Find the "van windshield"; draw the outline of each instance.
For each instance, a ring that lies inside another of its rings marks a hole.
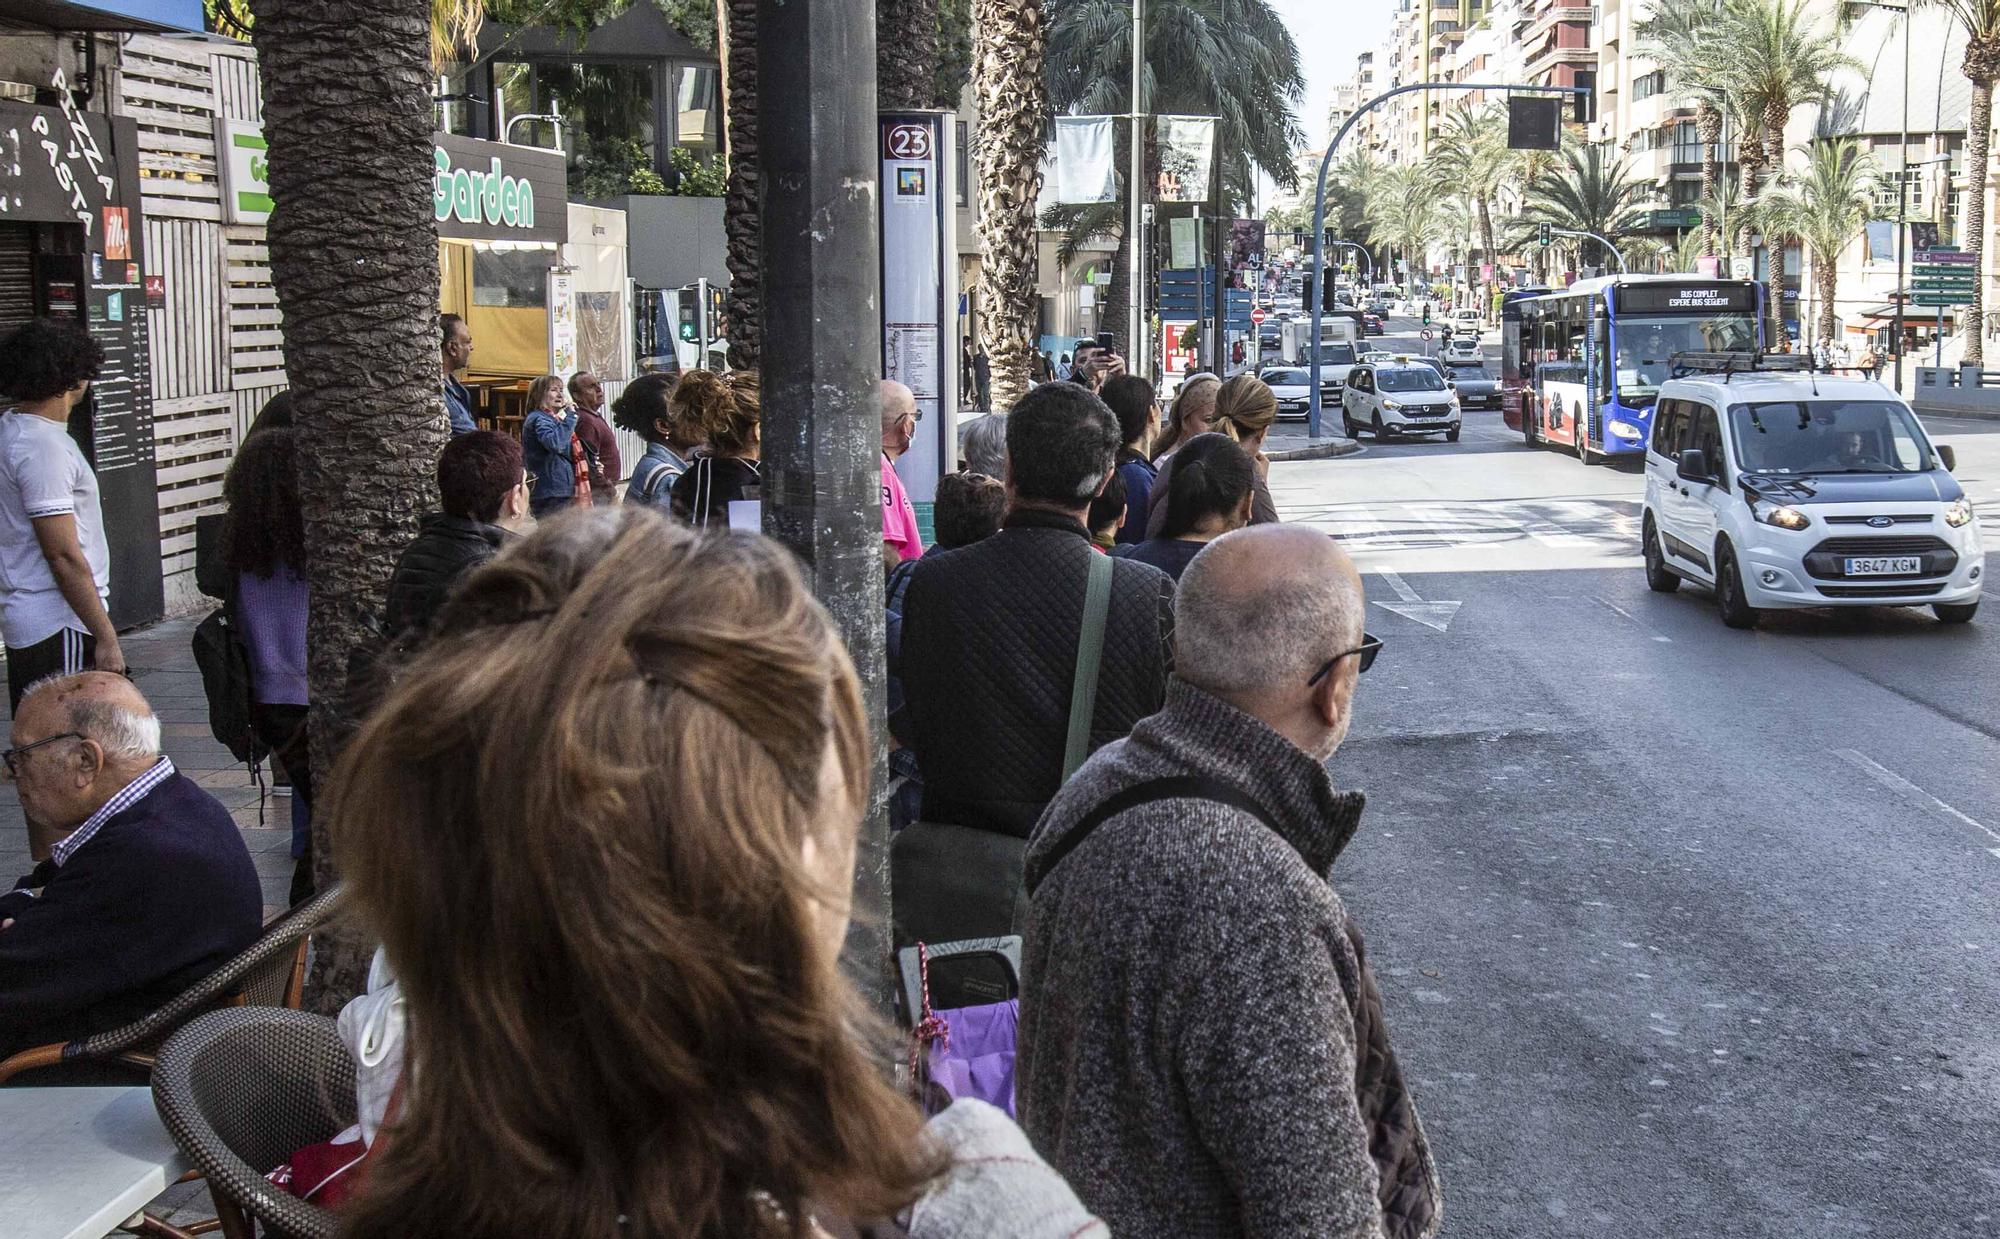
[[[1921,473],[1936,467],[1929,445],[1909,408],[1897,402],[1873,400],[1818,400],[1766,402],[1733,405],[1728,416],[1739,462],[1744,472],[1764,474]]]
[[[1379,389],[1386,392],[1442,391],[1446,389],[1445,382],[1438,372],[1427,367],[1413,367],[1403,369],[1385,369],[1378,371]]]

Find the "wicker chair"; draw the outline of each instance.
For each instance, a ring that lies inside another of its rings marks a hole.
[[[207,1181],[226,1239],[253,1239],[252,1218],[264,1225],[267,1234],[292,1239],[331,1239],[335,1232],[334,1213],[281,1192],[263,1177],[302,1147],[330,1139],[356,1120],[355,1065],[330,1018],[281,1009],[235,1008],[201,1015],[174,1035],[160,1051],[151,1083],[157,1108],[168,1129]]]
[[[303,979],[307,936],[331,915],[341,896],[337,886],[289,910],[271,922],[253,944],[159,1009],[125,1026],[67,1042],[29,1048],[0,1061],[0,1085],[24,1071],[90,1063],[118,1065],[130,1069],[139,1083],[153,1063],[153,1049],[193,1017],[220,1005],[297,1008]]]

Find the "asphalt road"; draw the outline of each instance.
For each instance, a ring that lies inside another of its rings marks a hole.
[[[2000,601],[1971,626],[1943,627],[1925,611],[1822,611],[1782,614],[1752,633],[1724,629],[1705,589],[1650,594],[1637,558],[1641,474],[1528,448],[1491,413],[1472,413],[1462,441],[1374,446],[1350,458],[1275,466],[1272,489],[1288,519],[1324,525],[1360,562],[1384,653],[1362,685],[1352,735],[1333,764],[1338,782],[1367,791],[1371,808],[1333,875],[1365,933],[1387,997],[1389,1025],[1445,1177],[1447,1239],[1547,1236],[2000,1236]],[[1960,477],[1982,508],[1988,548],[2000,548],[2000,424],[1925,419],[1958,453]]]

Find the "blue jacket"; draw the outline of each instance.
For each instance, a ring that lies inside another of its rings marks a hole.
[[[1135,545],[1146,540],[1152,492],[1158,469],[1141,455],[1128,449],[1120,449],[1117,471],[1124,485],[1127,501],[1126,518],[1115,539],[1118,544]]]
[[[446,374],[444,378],[443,393],[452,437],[473,432],[478,428],[472,412],[472,398],[468,389],[452,375]]]
[[[61,865],[44,860],[16,889],[0,896],[0,917],[16,922],[0,934],[0,1054],[117,1028],[152,1011],[248,946],[261,931],[263,900],[259,877],[241,835],[222,804],[184,775],[174,774],[135,803],[110,817]]]
[[[546,411],[537,410],[527,415],[521,430],[525,469],[538,477],[530,498],[534,501],[552,500],[572,497],[575,493],[575,478],[572,448],[576,422],[574,417],[562,421]]]

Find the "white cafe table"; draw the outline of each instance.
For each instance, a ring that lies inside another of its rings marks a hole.
[[[149,1087],[129,1087],[0,1089],[0,1229],[11,1239],[101,1239],[177,1180],[190,1165],[157,1115]]]

